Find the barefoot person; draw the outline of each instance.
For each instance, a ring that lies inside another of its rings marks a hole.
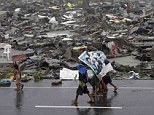
[[[107,85],[109,84],[114,88],[113,92],[116,92],[118,88],[117,87],[115,84],[113,84],[110,73],[109,73],[103,77],[102,80],[103,83],[101,84],[104,84],[104,89],[105,91],[103,92],[107,93],[108,90]]]
[[[107,85],[109,84],[114,88],[113,92],[116,92],[118,88],[117,87],[115,84],[113,84],[111,77],[111,72],[112,74],[116,72],[113,68],[111,70],[104,75],[103,74],[102,79],[100,85],[100,93],[102,93],[102,90],[104,94],[106,94],[108,90]],[[110,63],[107,59],[104,61],[105,65],[106,65]],[[112,65],[111,66],[112,68]],[[103,73],[103,72],[102,71],[102,73]]]
[[[21,83],[21,71],[19,70],[19,66],[16,64],[14,64],[14,80],[16,80],[16,89],[14,90],[18,91],[22,90],[24,85],[22,84]]]
[[[82,64],[79,64],[77,67],[77,68],[79,71],[79,85],[76,92],[76,97],[74,101],[73,100],[73,104],[77,105],[76,104],[78,103],[78,99],[79,95],[87,94],[89,96],[90,100],[90,101],[87,102],[89,103],[93,103],[94,102],[91,95],[90,94],[86,84],[88,80],[87,71],[86,67]]]

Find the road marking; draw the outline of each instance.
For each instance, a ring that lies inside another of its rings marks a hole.
[[[26,89],[75,89],[78,87],[23,87]],[[154,90],[154,87],[118,87],[118,89],[149,89]],[[17,87],[15,87],[0,87],[0,89],[13,89]],[[87,88],[91,88],[93,87],[89,87]],[[113,87],[109,87],[107,88],[111,88]]]
[[[89,109],[87,108],[92,109],[122,109],[122,107],[107,107],[93,106],[42,106],[38,105],[34,107],[37,108],[64,108],[73,109],[82,108],[86,108]]]
[[[154,90],[154,87],[117,87],[120,89],[149,89]],[[110,88],[111,88],[111,87],[110,86]]]

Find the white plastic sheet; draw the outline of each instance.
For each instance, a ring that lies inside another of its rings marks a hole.
[[[75,23],[77,21],[67,21],[65,22],[60,23],[64,25]]]
[[[49,23],[56,24],[58,24],[58,22],[55,17],[51,17],[53,18],[50,18]]]
[[[18,12],[22,11],[21,10],[21,8],[17,8],[13,11]]]
[[[108,72],[109,72],[114,70],[111,64],[111,63],[106,64],[108,65],[104,65],[100,73],[103,78]]]
[[[62,68],[64,69],[60,70],[60,79],[65,80],[74,80],[79,78],[78,70],[71,70],[66,68]]]

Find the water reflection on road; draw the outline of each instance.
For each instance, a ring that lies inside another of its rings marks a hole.
[[[17,109],[21,109],[21,108],[23,104],[23,100],[24,92],[22,91],[17,91],[16,93],[16,97],[15,101],[16,107]]]
[[[103,114],[103,112],[110,111],[112,111],[112,109],[102,109],[96,107],[100,107],[112,107],[113,105],[112,104],[112,100],[118,95],[117,91],[116,93],[111,94],[113,95],[107,96],[108,95],[100,96],[96,96],[95,99],[95,103],[91,104],[91,106],[97,108],[89,108],[91,107],[87,108],[77,108],[77,114],[80,115],[100,115],[100,113]]]
[[[83,109],[77,108],[77,114],[80,115],[89,115],[89,113],[91,109],[92,108],[84,108],[86,109],[81,108]]]

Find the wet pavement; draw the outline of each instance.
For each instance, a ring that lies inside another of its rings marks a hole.
[[[10,87],[1,87],[0,90],[0,115],[56,115],[153,115],[154,111],[153,106],[154,108],[154,98],[153,100],[154,92],[154,81],[152,80],[114,80],[113,82],[119,87],[118,92],[117,94],[113,93],[113,88],[109,86],[109,91],[107,97],[108,98],[102,97],[97,97],[95,103],[91,105],[86,102],[89,100],[86,95],[82,96],[80,96],[78,102],[79,102],[77,107],[71,105],[71,101],[74,99],[77,86],[78,82],[76,81],[63,81],[62,85],[59,85],[55,87],[51,86],[51,80],[43,80],[41,81],[36,83],[32,81],[28,82],[29,83],[24,83],[25,87],[23,92],[18,92],[14,91],[15,85],[14,81]],[[88,83],[89,89],[91,92],[91,88],[89,84]]]

